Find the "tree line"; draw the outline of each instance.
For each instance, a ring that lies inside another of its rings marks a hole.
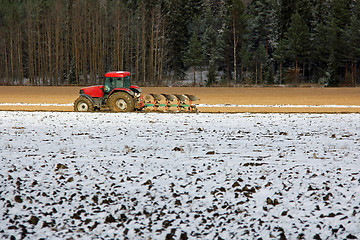
[[[105,73],[112,70],[124,70],[132,72],[132,80],[137,84],[144,86],[158,86],[172,80],[183,79],[187,70],[192,70],[195,85],[198,72],[206,72],[206,85],[278,85],[319,84],[327,86],[356,86],[359,81],[360,39],[360,1],[352,0],[122,0],[0,0],[0,85],[83,85],[98,84]]]

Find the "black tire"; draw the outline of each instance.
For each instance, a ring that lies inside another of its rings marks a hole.
[[[81,96],[77,98],[74,103],[74,111],[79,112],[93,112],[94,110],[94,106],[92,102],[88,99],[88,98]]]
[[[108,101],[108,105],[110,109],[110,111],[115,112],[133,112],[134,110],[134,101],[132,97],[128,94],[124,92],[116,92],[109,97]]]

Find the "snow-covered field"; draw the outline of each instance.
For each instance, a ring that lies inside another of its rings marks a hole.
[[[355,239],[360,237],[360,114],[186,114],[132,113],[122,114],[110,113],[4,112],[0,113],[0,235],[2,239],[20,238],[31,239],[110,239],[314,239]]]

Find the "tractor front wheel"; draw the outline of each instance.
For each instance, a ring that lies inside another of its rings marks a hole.
[[[109,97],[108,104],[109,107],[112,112],[130,112],[134,111],[134,102],[132,97],[128,94],[124,92],[116,92]]]
[[[94,107],[92,103],[88,98],[81,96],[75,100],[74,106],[74,110],[77,112],[92,112],[94,111]]]

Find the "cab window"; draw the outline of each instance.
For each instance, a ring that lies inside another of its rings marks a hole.
[[[129,89],[131,85],[131,81],[130,76],[126,76],[125,78],[124,76],[124,87]]]
[[[106,77],[104,87],[104,91],[105,93],[109,93],[115,88],[123,88],[124,86],[124,79],[120,77],[121,78]]]
[[[115,88],[115,81],[112,79],[114,78],[108,77],[105,78],[104,91],[107,93],[111,92],[111,90]]]
[[[124,86],[124,82],[123,78],[113,78],[117,80],[114,81],[116,81],[116,85],[115,83],[116,88],[123,88]]]

